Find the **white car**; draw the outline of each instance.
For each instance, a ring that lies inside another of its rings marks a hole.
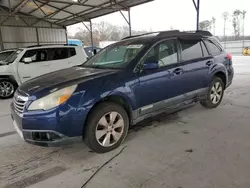
[[[59,70],[82,64],[87,60],[87,56],[85,52],[82,47],[78,46],[58,45],[49,45],[45,46],[35,46],[24,48],[19,48],[0,65],[0,98],[3,99],[12,97],[17,87],[26,81],[39,76],[45,74]]]

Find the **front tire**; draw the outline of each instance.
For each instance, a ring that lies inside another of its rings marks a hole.
[[[215,77],[212,82],[208,90],[206,97],[206,99],[200,102],[203,107],[211,109],[212,108],[216,108],[221,102],[224,95],[225,84],[223,82],[221,78],[217,77]]]
[[[103,153],[108,152],[118,147],[124,140],[127,135],[129,126],[129,120],[127,112],[119,105],[114,103],[108,102],[104,102],[95,107],[88,117],[85,130],[84,131],[84,141],[87,146],[92,150],[98,153]]]
[[[7,79],[4,79],[0,80],[0,99],[5,99],[12,98],[14,94],[17,87],[16,86],[13,82]]]

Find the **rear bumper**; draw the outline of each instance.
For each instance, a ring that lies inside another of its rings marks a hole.
[[[228,81],[226,87],[226,88],[230,86],[232,84],[234,75],[234,67],[233,69],[232,65],[228,71]]]

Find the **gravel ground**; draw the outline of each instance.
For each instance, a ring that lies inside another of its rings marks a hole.
[[[122,153],[101,169],[85,187],[119,188],[136,187],[140,188],[151,187],[156,188],[160,187],[173,188],[245,188],[250,187],[250,103],[250,57],[234,57],[235,77],[233,84],[227,90],[221,105],[217,108],[212,110],[205,109],[198,104],[177,113],[169,115],[164,114],[143,122],[131,130],[126,140],[120,148],[109,153],[103,154],[91,153],[82,142],[76,139],[72,145],[55,148],[49,148],[30,145],[22,141],[15,132],[11,121],[9,108],[10,100],[0,101],[0,181],[0,188],[42,188],[46,187],[65,188],[80,188],[97,169],[126,146]]]

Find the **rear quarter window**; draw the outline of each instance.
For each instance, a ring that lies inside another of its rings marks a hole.
[[[204,39],[205,44],[207,47],[209,51],[210,55],[215,56],[215,55],[219,55],[222,51],[222,50],[218,44],[216,44],[218,43],[210,39]]]

